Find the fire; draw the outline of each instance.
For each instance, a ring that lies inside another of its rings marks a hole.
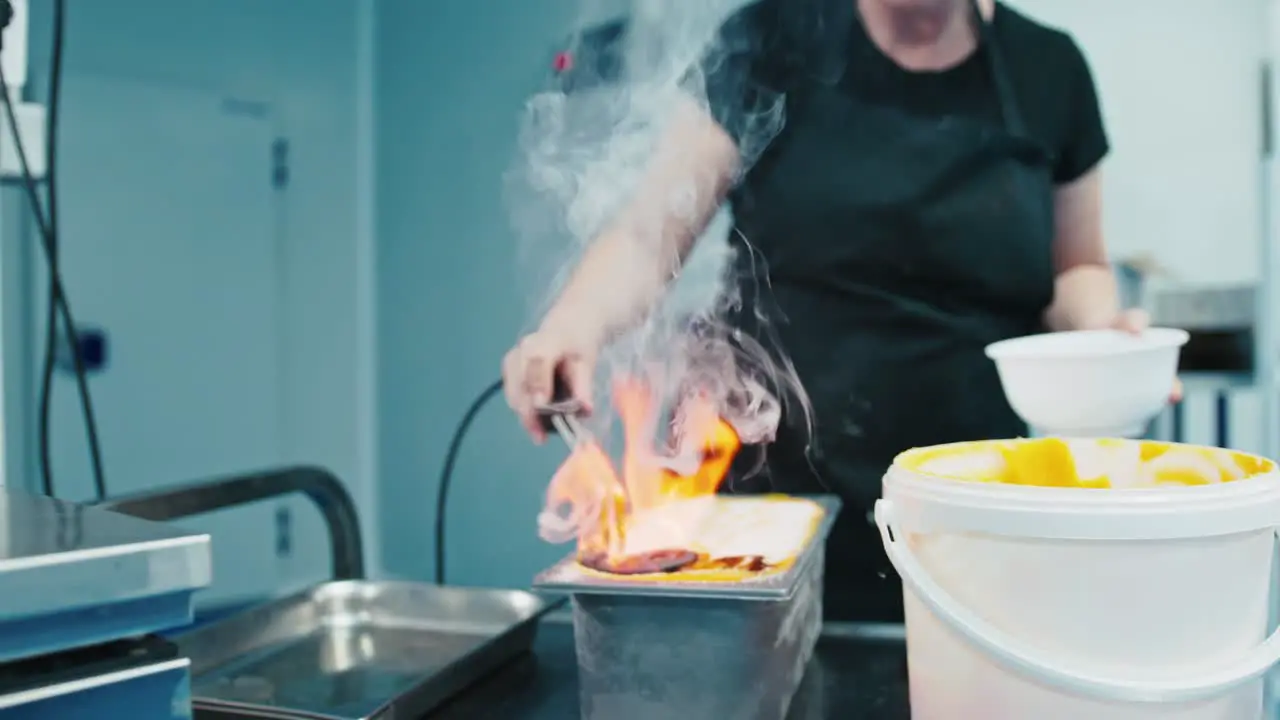
[[[719,416],[712,401],[696,396],[686,399],[674,423],[675,453],[667,455],[654,449],[659,404],[650,387],[639,380],[624,379],[614,384],[614,401],[623,427],[624,451],[618,467],[599,444],[591,441],[577,448],[555,474],[547,493],[547,510],[541,519],[545,538],[567,540],[576,534],[579,562],[586,567],[615,574],[639,575],[695,569],[761,572],[767,568],[762,556],[711,557],[695,550],[699,520],[715,507],[715,494],[725,478],[741,443],[734,428]]]

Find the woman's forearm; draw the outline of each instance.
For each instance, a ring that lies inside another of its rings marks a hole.
[[[1056,278],[1054,300],[1045,314],[1045,325],[1052,331],[1099,329],[1110,327],[1115,321],[1120,312],[1118,285],[1112,268],[1104,265],[1082,264],[1071,268],[1059,274]]]
[[[658,148],[652,164],[631,201],[600,236],[590,246],[553,307],[544,318],[543,326],[585,335],[588,342],[601,343],[639,321],[658,302],[719,207],[737,170],[739,155],[735,142],[701,109],[691,105],[677,114]]]
[[[619,228],[597,238],[584,256],[555,303],[544,318],[541,327],[584,337],[587,344],[598,345],[606,341],[608,337],[634,324],[661,298],[672,274],[678,270],[678,265],[671,266],[660,259],[661,250]]]

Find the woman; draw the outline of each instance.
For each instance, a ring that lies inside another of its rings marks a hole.
[[[535,438],[541,438],[535,409],[548,399],[556,374],[585,402],[594,359],[605,338],[647,312],[726,194],[733,202],[742,259],[768,268],[769,282],[744,282],[745,305],[761,309],[814,403],[813,450],[806,454],[807,434],[793,422],[781,428],[758,486],[793,493],[839,492],[846,506],[828,542],[825,611],[830,620],[901,621],[901,588],[867,516],[879,492],[882,475],[896,453],[913,446],[1026,434],[982,349],[990,342],[1040,331],[1142,326],[1143,317],[1121,311],[1101,232],[1099,164],[1109,149],[1088,64],[1071,38],[991,0],[822,0],[822,22],[796,23],[789,15],[811,0],[762,0],[735,15],[723,32],[754,33],[754,40],[708,77],[712,111],[683,117],[660,146],[653,169],[634,202],[595,244],[537,331],[520,341],[503,363],[508,400]],[[718,77],[735,71],[748,73],[753,83],[785,94],[787,123],[761,159],[739,179],[739,140],[717,111]],[[696,217],[671,218],[664,236],[667,253],[639,252],[628,237],[628,216],[640,217],[659,189],[688,179],[692,167],[704,193]],[[801,43],[786,29],[802,26],[823,29]],[[742,318],[743,330],[762,332],[755,322]]]

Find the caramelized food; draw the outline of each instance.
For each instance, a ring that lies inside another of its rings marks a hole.
[[[593,574],[664,581],[737,582],[787,570],[805,549],[824,512],[819,504],[786,496],[730,497],[716,495],[741,444],[735,429],[719,415],[710,399],[693,395],[684,400],[672,425],[668,443],[674,450],[660,453],[655,432],[660,404],[651,388],[636,379],[623,379],[614,385],[614,403],[623,426],[624,448],[617,464],[599,443],[590,441],[576,449],[556,473],[547,492],[546,505],[539,524],[544,538],[553,541],[576,540],[579,567]]]

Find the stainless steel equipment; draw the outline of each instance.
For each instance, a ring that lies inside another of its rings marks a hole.
[[[188,720],[189,663],[171,646],[148,634],[191,622],[194,593],[212,580],[209,536],[0,486],[0,715],[12,720],[115,716],[128,711],[139,717]]]
[[[1180,353],[1179,371],[1184,374],[1231,374],[1252,377],[1259,362],[1255,339],[1260,315],[1257,301],[1259,289],[1252,286],[1238,286],[1167,290],[1153,295],[1152,320],[1155,325],[1181,328],[1190,332],[1190,339]]]
[[[1256,326],[1258,315],[1258,301],[1259,289],[1253,285],[1166,290],[1155,294],[1153,298],[1152,317],[1154,323],[1182,328],[1191,331],[1250,331]]]
[[[109,506],[118,511],[156,519],[177,519],[296,492],[308,496],[322,512],[331,535],[334,580],[174,637],[181,652],[191,658],[193,703],[197,720],[210,720],[251,717],[284,720],[385,720],[422,715],[494,669],[531,648],[540,615],[555,605],[531,593],[364,580],[360,531],[353,503],[340,482],[323,469],[300,467],[198,483],[113,501]]]
[[[576,651],[579,666],[581,717],[587,720],[647,720],[653,718],[730,718],[745,720],[783,720],[821,631],[824,544],[841,503],[834,497],[813,498],[825,509],[822,523],[793,567],[781,575],[743,583],[657,583],[589,576],[577,569],[577,563],[570,557],[539,576],[534,585],[538,590],[571,593]]]
[[[1272,313],[1262,301],[1270,285],[1263,283],[1257,286],[1204,287],[1167,290],[1154,295],[1152,305],[1154,325],[1184,328],[1191,336],[1180,355],[1179,372],[1187,397],[1208,397],[1213,399],[1213,444],[1223,447],[1233,447],[1238,439],[1233,437],[1231,420],[1233,399],[1242,391],[1261,390],[1264,421],[1260,426],[1259,445],[1252,448],[1268,456],[1274,456],[1277,438],[1267,429],[1278,398],[1264,389],[1272,385],[1266,380],[1277,359],[1264,349],[1271,345],[1269,325]],[[1186,404],[1180,403],[1172,406],[1158,424],[1157,436],[1179,442],[1187,441]]]
[[[175,645],[153,635],[134,639],[127,639],[4,664],[0,668],[0,716],[8,720],[47,720],[51,718],[134,718],[149,720],[191,720],[189,662],[179,656]]]
[[[192,595],[211,581],[210,536],[181,530],[147,521],[6,488],[0,489],[0,662],[43,656],[187,624],[192,620]]]
[[[231,717],[248,709],[257,717],[347,720],[418,717],[532,646],[538,619],[548,606],[545,601],[527,592],[452,588],[401,582],[348,581],[329,583],[176,638],[181,650],[193,659],[193,690],[198,717]]]

